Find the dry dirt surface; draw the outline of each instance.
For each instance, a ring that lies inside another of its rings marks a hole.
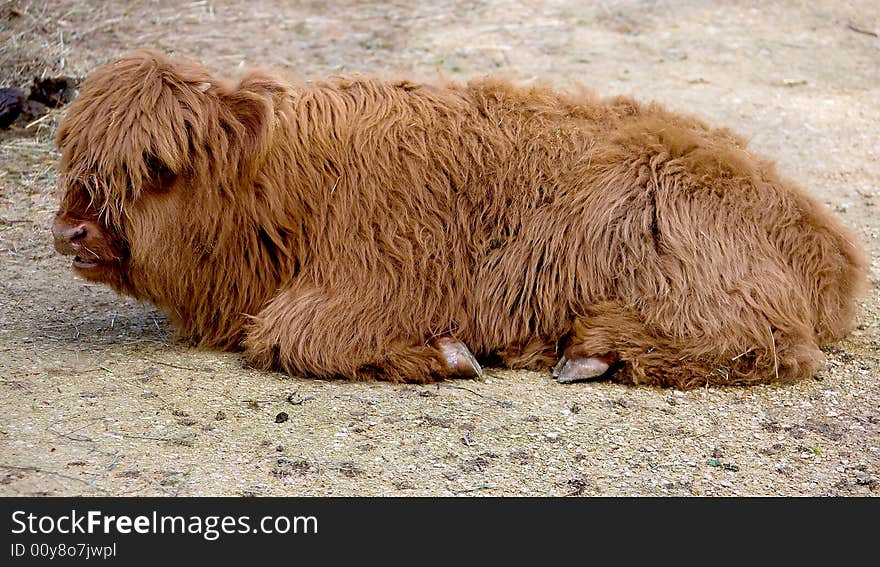
[[[547,374],[489,369],[481,381],[421,386],[310,380],[249,368],[238,355],[199,351],[175,342],[165,319],[154,309],[74,277],[68,260],[53,253],[48,227],[56,206],[54,130],[63,108],[29,125],[0,133],[0,495],[582,495],[696,495],[875,496],[880,494],[880,373],[878,193],[880,184],[880,5],[874,0],[800,2],[607,0],[603,2],[494,0],[418,2],[142,1],[55,0],[0,2],[0,86],[26,87],[35,76],[81,75],[135,47],[149,47],[200,60],[219,74],[234,78],[245,66],[269,66],[296,78],[352,72],[461,80],[493,73],[523,82],[543,81],[566,89],[582,82],[603,95],[624,94],[657,101],[749,136],[753,151],[776,158],[782,171],[832,207],[861,238],[871,256],[871,283],[855,332],[827,353],[827,366],[813,379],[790,385],[674,391],[598,382],[562,386]]]

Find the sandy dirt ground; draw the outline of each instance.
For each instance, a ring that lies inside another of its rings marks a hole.
[[[870,288],[853,335],[827,352],[827,366],[813,379],[790,385],[680,391],[596,383],[560,386],[547,374],[489,369],[482,381],[421,386],[307,380],[249,368],[239,355],[199,351],[175,342],[164,317],[153,309],[72,276],[69,261],[53,252],[48,227],[56,206],[54,129],[63,109],[27,127],[0,132],[0,495],[674,495],[877,496],[880,492],[880,297],[878,193],[880,186],[880,5],[875,0],[807,2],[612,0],[602,2],[497,0],[417,2],[133,1],[56,0],[0,2],[0,86],[27,86],[34,76],[81,75],[131,49],[147,46],[200,60],[219,74],[235,78],[243,68],[261,64],[299,78],[351,72],[461,79],[495,73],[521,82],[544,81],[566,89],[581,82],[603,95],[624,94],[660,102],[749,136],[752,150],[778,160],[781,170],[836,210],[862,240],[872,258]]]

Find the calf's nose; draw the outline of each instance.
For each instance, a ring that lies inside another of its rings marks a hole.
[[[70,224],[58,218],[53,221],[52,230],[53,235],[56,242],[69,243],[83,239],[87,236],[88,230],[85,223],[78,223]]]

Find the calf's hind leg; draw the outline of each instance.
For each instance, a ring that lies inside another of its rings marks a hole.
[[[399,382],[424,383],[451,377],[472,378],[482,375],[482,369],[466,345],[447,334],[429,338],[419,336],[416,330],[403,328],[380,302],[354,298],[349,295],[327,293],[315,286],[284,291],[253,319],[244,342],[246,357],[258,368],[283,370],[291,374],[303,374],[322,378],[341,377],[356,380],[380,379]]]
[[[676,336],[647,324],[637,311],[615,302],[594,305],[586,315],[575,320],[555,373],[557,380],[567,382],[609,376],[617,382],[672,387],[686,389],[707,385],[741,385],[799,380],[810,376],[821,366],[823,357],[809,329],[795,325],[784,328],[775,328],[768,323],[764,332],[762,328],[737,327],[737,321],[730,322],[723,337],[693,336]]]

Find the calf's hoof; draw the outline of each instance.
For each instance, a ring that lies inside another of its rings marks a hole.
[[[449,336],[442,336],[431,339],[429,345],[438,350],[445,365],[450,378],[466,378],[470,379],[482,377],[483,373],[482,368],[474,356],[465,344]]]
[[[596,357],[577,357],[569,359],[567,356],[563,355],[554,368],[552,372],[553,377],[560,383],[570,383],[595,379],[602,377],[607,374],[609,370],[616,360],[616,356],[608,355]]]

